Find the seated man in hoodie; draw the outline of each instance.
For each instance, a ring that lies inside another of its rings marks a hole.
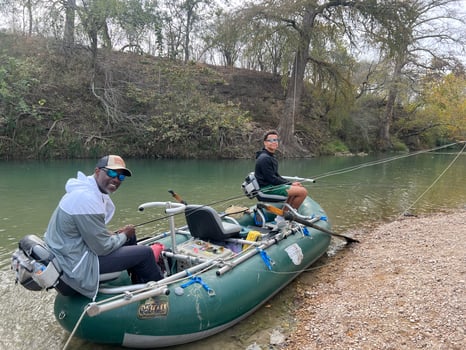
[[[274,194],[288,197],[286,201],[293,209],[298,209],[304,201],[308,193],[305,187],[304,188],[300,182],[291,182],[278,174],[278,161],[275,157],[275,153],[279,146],[279,138],[277,130],[268,130],[263,137],[263,147],[261,151],[256,152],[255,175],[259,185],[263,192],[269,194]],[[280,216],[277,216],[276,221],[281,221],[284,219]],[[286,211],[286,206],[283,210]]]
[[[45,241],[50,249],[54,253],[63,272],[61,279],[66,285],[85,296],[94,299],[98,290],[100,274],[126,270],[130,273],[133,284],[159,280],[163,277],[150,246],[137,245],[134,225],[127,225],[115,232],[110,232],[106,226],[114,215],[115,207],[109,195],[117,190],[126,177],[132,174],[121,157],[114,155],[109,155],[100,159],[95,168],[93,175],[87,176],[79,171],[76,178],[68,179],[65,187],[66,193],[60,201],[49,222],[45,237]]]

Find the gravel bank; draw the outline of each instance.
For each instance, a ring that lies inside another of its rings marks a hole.
[[[388,349],[392,350],[415,349],[460,350],[466,347],[466,209],[458,211],[419,217],[408,217],[374,228],[366,228],[348,234],[361,240],[361,243],[349,246],[327,260],[327,264],[316,271],[305,274],[298,284],[299,310],[295,318],[298,325],[287,338],[285,349],[295,350],[328,349]]]

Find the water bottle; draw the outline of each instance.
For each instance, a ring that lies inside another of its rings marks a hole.
[[[38,275],[42,274],[43,270],[44,272],[46,268],[45,265],[36,261],[33,266],[34,273]]]

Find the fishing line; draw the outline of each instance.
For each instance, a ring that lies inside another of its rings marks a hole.
[[[408,210],[412,208],[427,192],[431,190],[434,185],[439,181],[448,170],[454,164],[461,154],[466,148],[466,143],[464,143],[464,147],[460,150],[456,156],[444,170],[422,194],[408,207],[407,207],[399,217],[405,216],[407,214]]]
[[[331,176],[338,175],[346,173],[368,167],[381,164],[387,163],[396,160],[413,156],[441,149],[450,147],[459,144],[465,141],[461,141],[429,149],[411,153],[409,154],[399,155],[388,158],[373,161],[357,165],[349,167],[339,170],[331,171],[314,177],[315,180]]]

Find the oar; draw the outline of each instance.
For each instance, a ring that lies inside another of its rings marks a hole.
[[[346,240],[348,244],[353,243],[359,243],[359,240],[344,235],[338,234],[319,226],[314,224],[311,222],[300,217],[289,211],[285,212],[281,209],[274,206],[260,203],[256,206],[262,207],[271,212],[277,215],[283,216],[285,219],[294,221],[309,227],[316,229],[333,236],[341,238]]]
[[[292,220],[307,226],[321,231],[333,236],[341,238],[346,240],[348,244],[353,243],[359,243],[359,240],[343,235],[335,233],[322,227],[316,225],[309,221],[299,217],[289,212],[285,212],[284,214],[284,218],[290,220]]]

